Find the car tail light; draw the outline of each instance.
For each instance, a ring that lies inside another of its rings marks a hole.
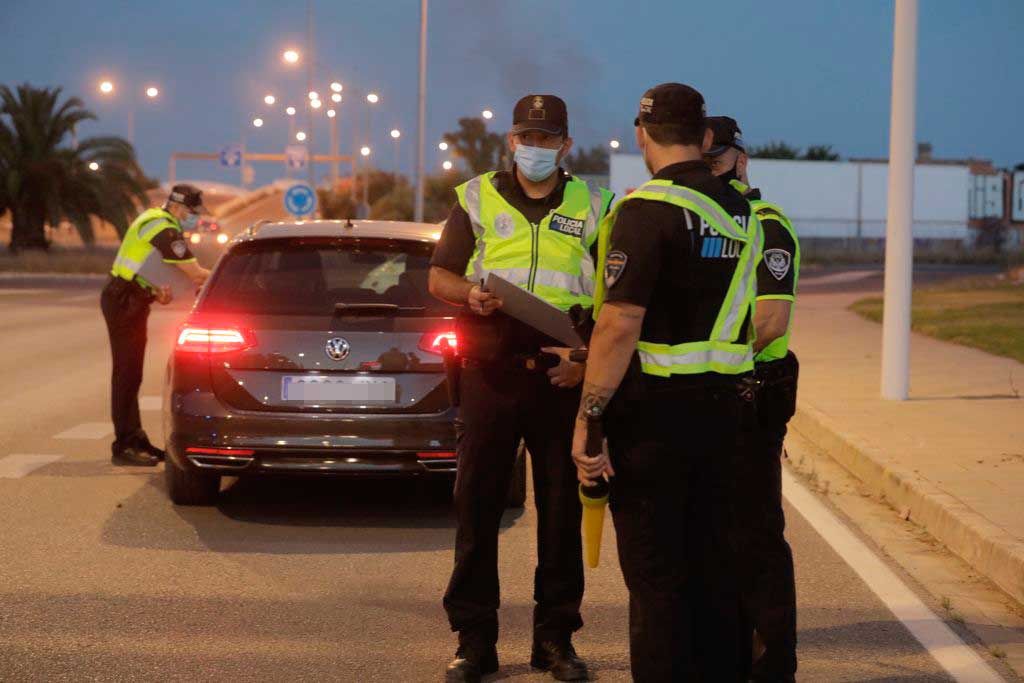
[[[448,451],[433,451],[431,452],[418,452],[416,457],[420,460],[445,459],[456,459],[456,453]]]
[[[252,332],[233,325],[209,325],[194,323],[185,323],[179,331],[175,350],[179,352],[206,353],[221,353],[236,352],[255,346],[255,339]]]
[[[424,334],[419,341],[418,348],[424,351],[437,354],[443,354],[448,346],[453,352],[458,353],[458,339],[456,333],[452,330],[442,330]]]
[[[217,448],[195,447],[186,447],[186,454],[203,455],[233,456],[238,457],[254,457],[254,450],[250,449]]]

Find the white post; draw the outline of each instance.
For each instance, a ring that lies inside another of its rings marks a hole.
[[[427,30],[428,0],[421,0],[419,59],[418,109],[417,126],[417,143],[415,174],[415,201],[414,220],[421,223],[424,218],[424,184],[425,162],[424,148],[425,142],[426,90],[427,60]]]
[[[918,0],[896,0],[894,15],[894,41],[892,75],[890,142],[886,236],[881,392],[883,398],[890,400],[906,400],[909,395],[909,377],[913,239],[912,235],[914,176],[917,15]]]

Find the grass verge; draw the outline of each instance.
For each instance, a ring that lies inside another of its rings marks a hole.
[[[950,281],[936,286],[914,289],[912,303],[912,329],[930,336],[983,350],[987,352],[1024,362],[1024,285],[1017,285],[991,277],[977,277]],[[881,322],[883,314],[883,300],[877,296],[856,301],[850,309],[871,321]]]

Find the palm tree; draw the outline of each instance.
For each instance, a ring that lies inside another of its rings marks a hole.
[[[95,137],[82,140],[80,144],[63,144],[74,135],[75,127],[84,121],[96,119],[79,98],[71,97],[59,103],[61,89],[36,88],[24,83],[15,91],[0,85],[0,214],[10,210],[12,219],[10,251],[48,248],[44,225],[56,226],[65,220],[73,224],[86,244],[94,242],[91,220],[93,216],[110,223],[123,235],[139,205],[144,205],[147,180],[138,165],[132,146],[125,140],[115,137]]]

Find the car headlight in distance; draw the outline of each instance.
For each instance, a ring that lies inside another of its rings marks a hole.
[[[191,243],[194,244],[198,244],[200,241],[201,237],[199,233],[193,233],[189,238]]]
[[[216,239],[219,244],[226,244],[228,241],[228,237],[225,233],[222,233],[218,234]]]

